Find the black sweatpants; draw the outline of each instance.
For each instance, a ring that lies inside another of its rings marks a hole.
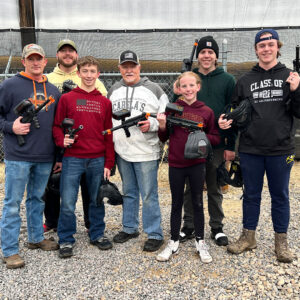
[[[200,239],[204,239],[204,221],[203,198],[203,188],[205,177],[205,163],[201,163],[193,166],[183,168],[169,167],[169,179],[172,198],[171,219],[171,240],[177,241],[179,237],[181,222],[185,179],[188,178],[190,182],[191,191],[193,208],[194,214],[194,223],[195,233],[196,237]]]

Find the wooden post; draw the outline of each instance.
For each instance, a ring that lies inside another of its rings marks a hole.
[[[34,0],[19,0],[19,6],[20,28],[21,34],[22,50],[25,45],[32,43],[36,43],[35,29],[35,25],[34,4]]]

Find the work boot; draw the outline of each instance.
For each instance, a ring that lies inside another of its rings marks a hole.
[[[15,254],[13,255],[8,257],[4,257],[3,260],[3,261],[8,269],[14,269],[24,267],[25,263],[23,259],[18,255],[20,254]]]
[[[44,240],[38,243],[28,243],[28,248],[31,249],[37,249],[39,248],[44,251],[50,251],[57,250],[59,247],[59,245],[54,241],[50,239],[44,239]]]
[[[277,258],[278,261],[282,262],[289,263],[293,261],[293,256],[288,247],[287,238],[287,234],[285,233],[276,233],[275,231],[275,251]]]
[[[257,247],[255,236],[255,230],[250,230],[243,228],[243,229],[242,233],[240,237],[236,242],[232,243],[227,246],[227,251],[234,254],[239,254],[245,251],[250,250],[251,250]]]

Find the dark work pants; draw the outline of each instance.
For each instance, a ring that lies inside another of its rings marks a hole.
[[[204,222],[203,199],[203,189],[205,174],[205,163],[201,163],[190,167],[182,168],[169,167],[169,179],[172,198],[171,219],[171,239],[176,241],[179,239],[179,235],[181,223],[182,214],[183,198],[184,191],[185,179],[188,178],[190,183],[192,199],[191,201],[193,206],[195,235],[200,239],[204,239]]]
[[[222,228],[223,226],[224,213],[222,208],[223,196],[220,187],[217,183],[217,175],[216,170],[218,166],[222,163],[224,150],[223,148],[218,149],[213,149],[213,160],[206,163],[206,175],[205,179],[207,187],[208,205],[208,210],[210,219],[209,224],[212,229]],[[184,194],[184,218],[183,216],[184,223],[183,227],[190,229],[194,229],[193,212],[193,207],[191,199],[191,195],[190,186],[188,179],[186,181],[186,186]]]
[[[45,202],[45,207],[44,211],[45,219],[45,224],[50,228],[57,228],[60,208],[60,194],[58,193],[54,193],[50,190],[47,187],[44,195],[43,198]],[[85,174],[83,174],[80,181],[82,198],[84,216],[84,220],[85,226],[88,229],[90,226],[88,210],[89,212],[89,205],[90,199],[87,187]]]
[[[289,182],[291,169],[294,162],[292,157],[287,155],[277,156],[267,156],[239,153],[240,157],[240,164],[244,183],[243,206],[243,227],[250,230],[255,230],[257,226],[259,218],[261,201],[261,195],[263,187],[264,177],[265,172],[268,182],[268,186],[271,198],[271,212],[274,231],[278,233],[286,233],[288,229],[290,215],[289,198]]]

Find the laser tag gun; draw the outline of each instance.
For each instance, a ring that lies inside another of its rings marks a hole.
[[[167,123],[167,127],[170,131],[171,134],[173,130],[173,125],[175,125],[186,128],[190,131],[198,130],[202,130],[203,129],[203,125],[202,123],[198,123],[194,121],[189,120],[180,118],[175,116],[175,114],[181,116],[183,112],[183,107],[175,104],[173,103],[168,103],[166,106],[165,113],[169,113],[166,118]]]
[[[300,65],[299,52],[300,48],[298,44],[296,47],[296,56],[295,60],[293,60],[294,71],[299,73],[300,71]]]
[[[119,120],[121,120],[121,125],[106,130],[102,132],[103,135],[110,134],[114,131],[120,129],[124,129],[126,136],[126,137],[130,137],[129,127],[136,126],[138,126],[139,121],[144,121],[148,119],[150,115],[152,118],[157,118],[156,114],[153,114],[144,112],[141,114],[135,117],[125,120],[126,117],[130,117],[131,114],[129,110],[125,109],[122,109],[122,110],[114,112],[112,115],[114,119]]]
[[[77,84],[76,84],[71,80],[67,80],[63,82],[62,89],[62,94],[68,93],[69,92],[75,88],[76,86],[77,88]]]
[[[62,122],[61,126],[62,126],[63,129],[65,134],[68,134],[70,139],[75,139],[75,135],[76,133],[84,128],[83,125],[79,125],[79,127],[77,128],[72,128],[74,125],[74,120],[69,118],[65,118]],[[69,145],[68,148],[69,148],[73,145]]]
[[[44,107],[51,101],[55,101],[53,97],[51,95],[49,98],[35,108],[35,107],[29,99],[25,99],[20,102],[14,109],[14,113],[19,116],[22,116],[22,119],[19,121],[22,123],[33,123],[34,127],[39,130],[40,126],[37,116],[38,112]],[[19,146],[23,146],[25,144],[25,140],[23,135],[17,135],[17,138]]]
[[[183,73],[187,71],[191,71],[193,62],[193,58],[198,44],[198,40],[196,39],[195,38],[195,42],[194,42],[190,58],[183,59],[181,71],[181,73]]]
[[[186,128],[190,131],[188,138],[185,144],[184,155],[184,159],[194,159],[205,158],[210,161],[213,154],[211,145],[203,129],[203,123],[198,123],[194,121],[183,119],[175,116],[175,114],[181,116],[183,112],[183,107],[177,105],[173,103],[168,103],[165,112],[169,113],[166,118],[167,123],[167,127],[170,134],[172,134],[174,125]]]

